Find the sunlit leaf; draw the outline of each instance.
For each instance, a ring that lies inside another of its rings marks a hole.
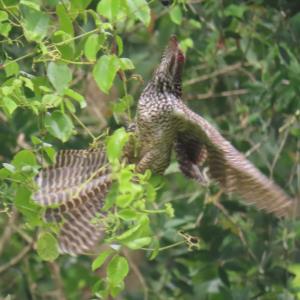
[[[134,67],[133,63],[130,59],[126,58],[120,58],[119,60],[120,64],[120,68],[123,70],[130,70],[134,69]]]
[[[179,6],[177,5],[173,7],[170,11],[170,17],[173,22],[178,25],[180,25],[182,21],[182,12]]]
[[[26,5],[22,5],[22,10],[24,17],[22,21],[23,22],[25,31],[24,31],[26,39],[29,41],[35,41],[39,42],[40,41],[47,35],[50,18],[49,19],[48,15],[41,11],[35,9]]]
[[[105,261],[112,252],[112,250],[108,250],[104,251],[93,261],[92,266],[92,270],[94,271],[102,266]]]
[[[122,282],[127,275],[129,271],[129,268],[127,260],[124,257],[117,255],[113,257],[108,266],[107,271],[107,277],[109,281],[110,282],[115,286]]]
[[[12,27],[9,23],[0,23],[0,35],[2,35],[6,37],[8,37],[9,32],[11,31]]]
[[[8,15],[6,11],[0,10],[0,22],[6,21],[8,19]]]
[[[38,166],[36,158],[33,152],[29,150],[21,150],[15,155],[12,161],[12,163],[15,167],[20,168],[26,165],[34,166]]]
[[[61,93],[65,90],[64,89],[68,87],[68,85],[72,79],[72,73],[70,69],[69,69],[67,65],[53,62],[50,62],[47,69],[47,75],[50,81],[54,87],[57,91],[57,92]]]
[[[48,130],[51,135],[59,139],[63,142],[66,142],[72,135],[73,130],[74,126],[71,119],[65,114],[59,111],[55,111],[50,114],[47,114],[44,121],[46,129]]]
[[[121,2],[124,0],[101,0],[98,5],[97,8],[97,12],[101,15],[105,17],[111,21],[114,21],[121,7]]]
[[[127,5],[129,10],[129,12],[131,15],[131,17],[135,17],[138,19],[147,26],[150,24],[151,17],[150,13],[150,9],[148,3],[144,0],[126,0]]]
[[[60,30],[61,30],[67,33],[71,36],[75,35],[74,34],[74,31],[72,21],[68,13],[65,8],[66,6],[62,4],[58,4],[56,7],[56,12],[59,19],[60,26]]]
[[[79,103],[81,109],[82,108],[86,107],[86,102],[83,96],[75,91],[71,89],[70,90],[69,88],[65,90],[65,95],[70,97]]]
[[[37,243],[37,251],[42,260],[49,261],[54,261],[59,255],[58,249],[58,245],[57,241],[53,235],[49,233],[44,233],[39,236]]]
[[[107,138],[107,153],[109,161],[113,161],[120,158],[122,153],[122,151],[129,137],[127,132],[126,132],[124,128],[119,128],[121,129],[116,130],[112,135]]]
[[[93,69],[93,76],[96,82],[99,87],[104,93],[108,93],[111,88],[117,72],[120,69],[119,60],[115,55],[104,55],[100,57]]]
[[[144,237],[136,239],[126,242],[126,246],[134,250],[136,250],[146,246],[150,244],[152,239],[151,237]]]
[[[18,106],[12,98],[8,97],[3,97],[2,101],[3,103],[4,109],[9,113],[7,114],[12,115],[15,110]]]
[[[96,55],[101,46],[101,42],[98,34],[91,34],[87,39],[84,46],[84,53],[88,60],[92,61],[96,60]]]

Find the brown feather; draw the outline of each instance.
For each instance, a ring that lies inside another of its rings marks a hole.
[[[207,121],[189,109],[185,104],[181,103],[176,109],[176,118],[180,125],[177,136],[176,143],[177,143],[176,150],[179,162],[182,163],[200,167],[198,157],[201,156],[201,150],[204,145],[207,150],[207,163],[210,175],[212,179],[217,181],[226,193],[234,193],[240,196],[246,203],[255,205],[258,208],[274,214],[280,217],[291,215],[294,207],[295,203],[280,187],[275,184],[264,175],[248,160],[239,152]],[[181,166],[181,169],[186,169],[186,166]],[[196,175],[194,179],[198,179]]]
[[[106,193],[111,184],[110,168],[107,163],[107,159],[103,148],[86,150],[63,150],[58,153],[55,164],[53,166],[43,169],[37,176],[36,181],[39,187],[39,191],[32,197],[36,202],[44,206],[55,205],[58,207],[47,207],[44,217],[47,222],[57,222],[62,223],[58,238],[61,252],[75,255],[91,250],[103,235],[103,230],[101,225],[92,222],[96,215],[100,211],[103,204]]]

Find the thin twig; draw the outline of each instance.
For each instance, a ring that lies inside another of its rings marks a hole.
[[[205,94],[189,95],[187,97],[188,100],[203,100],[212,98],[227,97],[238,96],[247,94],[250,92],[246,89],[240,89],[236,90],[226,91],[219,93],[217,93],[209,92]]]
[[[28,253],[31,249],[33,245],[34,244],[32,244],[25,246],[20,252],[7,263],[0,266],[0,274],[4,272],[8,269],[20,262]]]
[[[15,230],[13,225],[15,224],[16,220],[17,220],[18,214],[15,208],[14,208],[10,216],[9,217],[7,224],[5,225],[5,229],[0,240],[0,256],[4,249],[7,241],[9,241],[11,237]]]
[[[275,167],[277,163],[281,153],[286,143],[288,135],[289,135],[289,130],[286,130],[284,133],[283,137],[278,150],[276,153],[276,154],[272,162],[270,172],[270,177],[273,178],[274,172]]]
[[[233,72],[234,71],[241,68],[243,64],[239,63],[235,63],[237,64],[230,65],[223,68],[219,70],[217,70],[209,74],[206,74],[192,79],[188,80],[183,83],[183,86],[192,85],[196,83],[198,83],[218,76],[221,75]]]
[[[143,276],[136,264],[133,261],[128,251],[124,249],[123,252],[128,261],[133,272],[136,276],[140,282],[142,286],[144,294],[144,300],[148,300],[148,297],[149,289]]]
[[[49,262],[48,264],[51,270],[52,277],[55,284],[56,285],[57,299],[64,300],[66,300],[66,296],[65,298],[63,283],[61,278],[60,269],[59,265],[55,262]]]
[[[255,261],[258,262],[258,261],[255,255],[249,246],[247,241],[242,230],[241,229],[234,221],[224,206],[218,201],[214,201],[213,204],[214,204],[216,208],[218,208],[229,221],[231,223],[237,228],[239,238],[246,249],[251,258]]]

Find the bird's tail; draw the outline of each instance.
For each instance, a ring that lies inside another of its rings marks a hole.
[[[47,207],[44,217],[47,222],[54,222],[61,223],[58,239],[61,252],[75,255],[90,251],[103,235],[103,228],[96,219],[97,213],[99,213],[103,205],[104,199],[111,182],[110,170],[103,146],[98,148],[86,150],[63,150],[58,153],[56,158],[56,162],[53,166],[43,169],[37,176],[36,181],[39,188],[38,192],[34,194],[33,199],[40,205]]]

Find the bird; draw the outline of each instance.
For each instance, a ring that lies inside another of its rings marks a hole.
[[[136,151],[136,172],[143,173],[149,168],[153,174],[163,175],[170,163],[173,150],[181,171],[187,177],[196,181],[201,185],[207,185],[207,175],[210,180],[217,182],[224,193],[238,195],[240,199],[278,217],[289,217],[293,215],[296,201],[287,195],[279,186],[269,179],[259,170],[227,140],[223,137],[217,129],[204,118],[191,110],[183,101],[182,88],[182,73],[186,58],[180,47],[176,36],[171,36],[163,53],[160,63],[154,72],[152,77],[142,92],[138,101],[135,121],[132,131],[138,142],[137,150],[130,144],[126,155],[129,163],[133,155],[129,152]],[[45,207],[45,219],[49,222],[57,222],[62,223],[58,237],[60,252],[75,255],[81,254],[89,251],[103,238],[104,232],[102,225],[92,221],[101,211],[105,201],[105,197],[113,181],[104,146],[100,146],[96,149],[70,150],[59,151],[54,165],[44,169],[37,175],[36,182],[39,188],[33,198],[37,203]],[[205,169],[209,170],[208,175],[204,174]]]

